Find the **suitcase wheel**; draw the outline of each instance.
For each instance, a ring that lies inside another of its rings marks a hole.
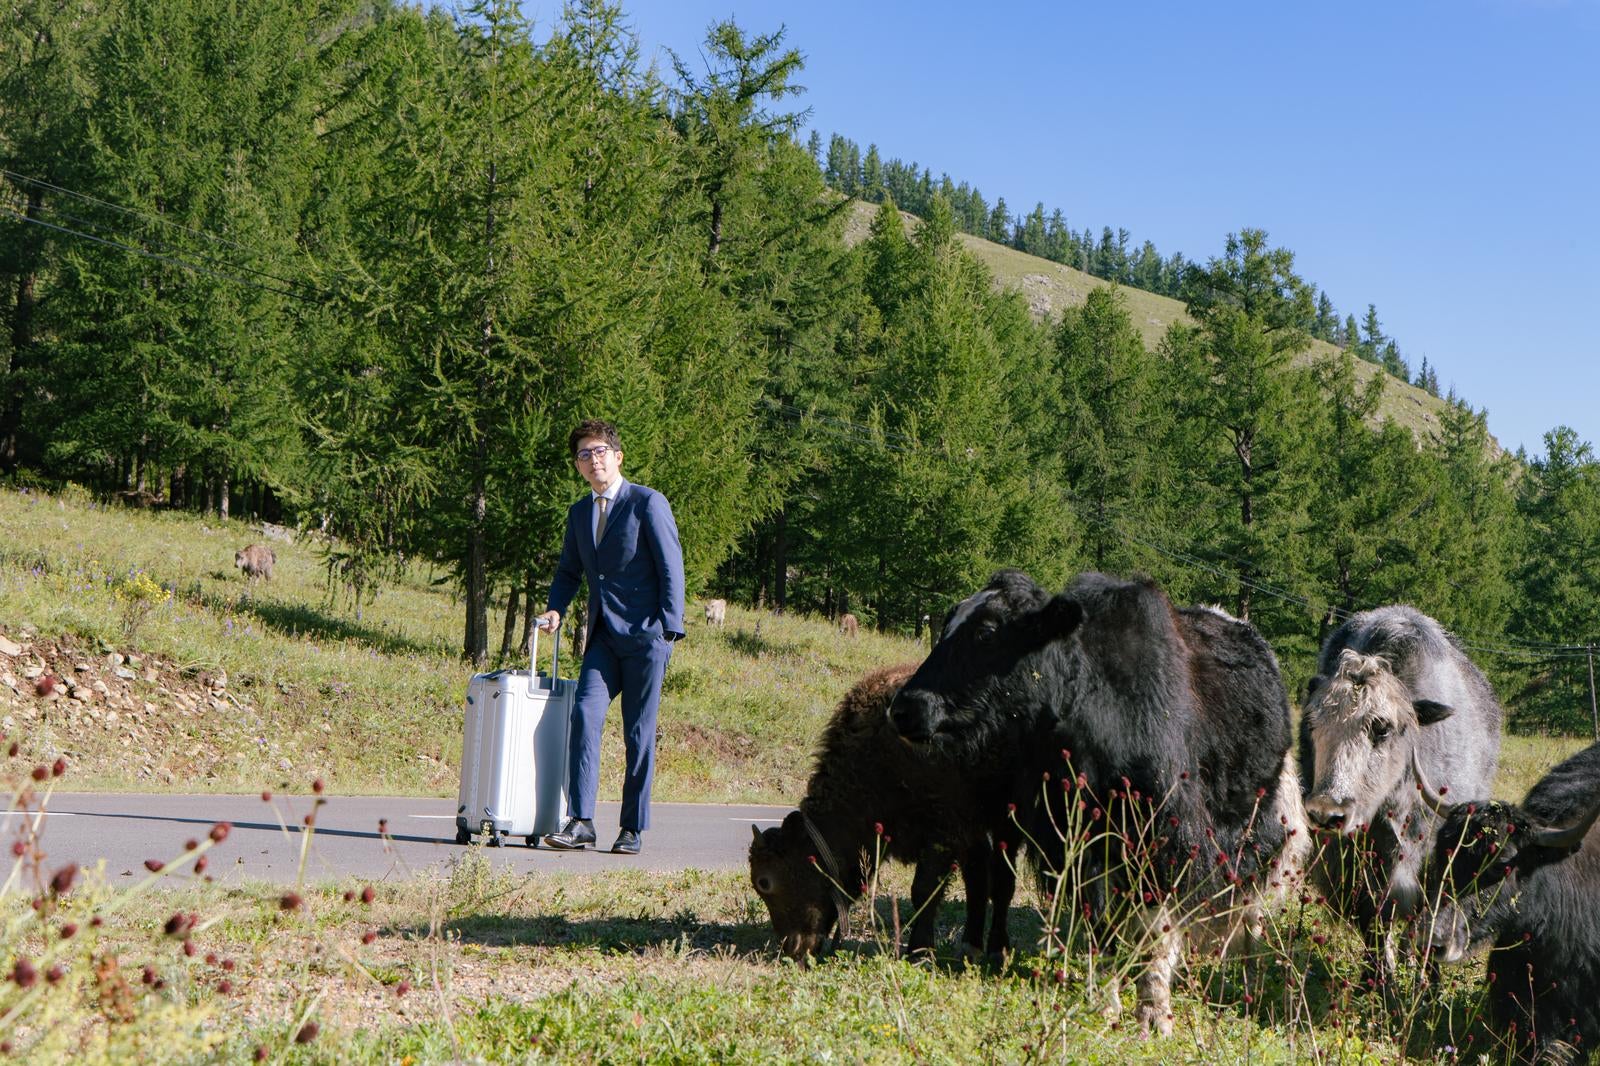
[[[455,842],[459,845],[469,845],[472,839],[472,835],[470,831],[464,828],[458,827],[455,838]]]
[[[526,846],[530,848],[537,848],[538,844],[538,838],[537,834],[531,834],[526,837]]]
[[[487,846],[495,848],[501,847],[503,843],[501,835],[498,830],[491,830],[488,835],[486,840]]]

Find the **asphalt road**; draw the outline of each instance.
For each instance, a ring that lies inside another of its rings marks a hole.
[[[296,883],[304,847],[304,883],[394,879],[443,870],[468,849],[456,843],[455,800],[401,797],[327,797],[308,841],[303,820],[314,808],[314,797],[296,795],[263,801],[260,796],[56,793],[48,798],[39,834],[47,872],[73,861],[90,869],[103,860],[109,883],[145,877],[145,860],[170,861],[183,853],[185,841],[204,838],[212,825],[224,820],[233,824],[227,839],[210,850],[208,873],[222,885],[256,881]],[[660,803],[652,804],[653,827],[643,835],[643,854],[625,857],[604,851],[559,852],[526,846],[520,837],[505,846],[479,849],[494,866],[517,872],[543,871],[600,872],[627,867],[659,871],[743,868],[753,825],[775,825],[790,808]],[[595,820],[600,847],[608,849],[617,831],[618,804],[601,802]],[[9,809],[0,816],[0,840],[15,841],[26,813]],[[387,819],[387,841],[379,831],[379,819]],[[187,864],[177,878],[193,877]]]

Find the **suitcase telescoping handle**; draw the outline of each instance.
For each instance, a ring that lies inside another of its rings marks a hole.
[[[540,628],[536,624],[532,629],[529,646],[530,663],[528,693],[531,695],[537,688],[537,651]],[[553,632],[551,684],[552,692],[556,691],[556,683],[559,678],[560,627],[559,623]]]

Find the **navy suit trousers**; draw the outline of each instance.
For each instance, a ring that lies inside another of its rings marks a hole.
[[[625,752],[625,766],[620,827],[640,831],[649,828],[649,808],[655,761],[655,739],[662,682],[672,649],[671,642],[653,637],[637,647],[634,638],[618,638],[597,623],[583,658],[572,714],[568,798],[569,816],[592,820],[598,788],[602,730],[610,703],[620,694]]]

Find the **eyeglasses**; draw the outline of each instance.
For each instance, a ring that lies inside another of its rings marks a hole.
[[[597,445],[590,448],[582,448],[575,453],[576,459],[580,461],[603,460],[613,449],[606,445]]]

